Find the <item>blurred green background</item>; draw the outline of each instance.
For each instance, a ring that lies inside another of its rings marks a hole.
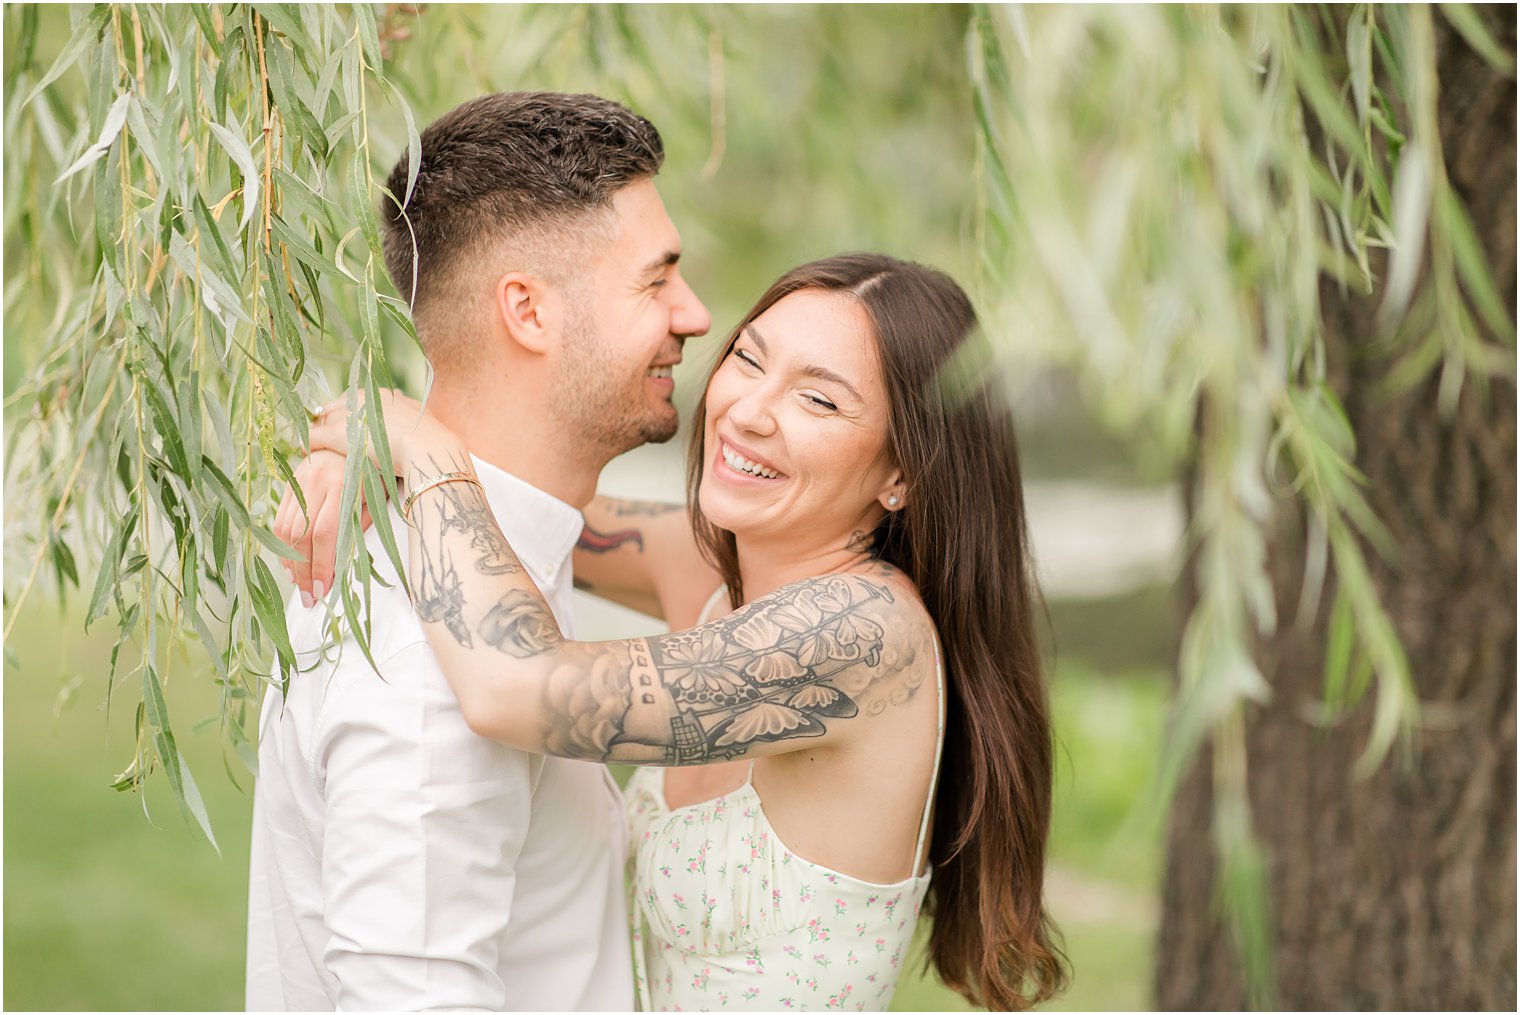
[[[919,5],[896,8],[725,8],[718,37],[700,8],[428,8],[391,42],[389,72],[413,98],[419,126],[476,93],[512,88],[594,91],[627,102],[661,127],[669,157],[659,185],[686,244],[685,274],[711,308],[718,336],[783,268],[844,249],[876,249],[942,266],[971,287],[975,276],[974,131],[965,69],[966,10]],[[174,728],[200,786],[220,844],[220,855],[181,816],[160,776],[149,781],[146,797],[109,788],[131,753],[136,687],[126,687],[108,710],[109,618],[83,635],[80,602],[60,603],[45,580],[27,602],[8,642],[4,684],[4,1007],[12,1009],[226,1009],[241,1008],[251,777],[217,730],[218,702],[202,657],[187,652],[164,669]],[[1032,524],[1048,597],[1058,763],[1047,897],[1075,971],[1071,990],[1052,1010],[1123,1010],[1148,1007],[1160,871],[1160,813],[1146,798],[1159,749],[1176,625],[1170,588],[1181,507],[1143,447],[1107,435],[1069,377],[1034,372],[1014,382]],[[673,501],[680,498],[679,437],[673,445],[634,453],[608,471],[612,480]],[[956,1010],[967,1006],[932,979],[907,975],[894,1002],[898,1010]],[[38,334],[7,327],[4,342],[7,396],[42,343]],[[688,417],[715,341],[694,345],[678,373],[678,399]],[[69,34],[66,14],[47,10],[40,21],[35,60],[45,69]],[[376,150],[396,154],[405,144],[399,113],[383,107],[370,115]],[[10,503],[6,513],[7,565],[23,570],[12,541],[41,508]],[[391,335],[403,377],[416,386],[422,374],[397,333]],[[6,59],[13,59],[17,20],[12,4],[5,21]],[[331,354],[314,358],[332,379],[347,361]],[[721,76],[725,115],[717,121],[709,99]],[[7,317],[20,292],[7,286]]]
[[[122,706],[108,716],[102,705],[111,640],[108,628],[81,638],[78,615],[36,602],[16,625],[5,682],[4,849],[4,1007],[13,1010],[177,1010],[241,1008],[251,779],[237,760],[224,752],[216,726],[217,704],[210,684],[192,669],[181,669],[175,718],[221,845],[220,856],[182,819],[161,780],[152,781],[146,798],[109,789],[110,777],[130,746],[134,717]],[[1051,1010],[1129,1010],[1150,1006],[1150,962],[1158,896],[1159,829],[1143,820],[1128,821],[1133,804],[1143,801],[1159,742],[1167,685],[1165,632],[1171,628],[1169,591],[1152,588],[1114,598],[1053,602],[1050,614],[1060,650],[1053,685],[1059,756],[1048,898],[1075,971],[1072,989]],[[896,1010],[960,1010],[968,1006],[931,979],[905,975],[894,1004]]]

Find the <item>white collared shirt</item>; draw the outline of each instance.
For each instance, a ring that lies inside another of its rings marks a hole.
[[[522,753],[471,734],[373,528],[366,539],[378,571],[393,587],[372,583],[371,651],[381,673],[376,674],[350,636],[321,659],[328,611],[292,603],[285,616],[301,669],[290,678],[288,699],[273,687],[262,710],[252,838],[246,999],[249,1010],[631,1010],[633,1002],[623,871],[626,835],[619,791],[602,765]],[[570,637],[571,552],[584,522],[578,510],[476,458],[475,464],[498,524]],[[393,510],[392,525],[404,555],[406,531]]]

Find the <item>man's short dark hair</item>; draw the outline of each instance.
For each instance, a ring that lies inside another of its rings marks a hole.
[[[504,238],[519,237],[529,244],[544,225],[567,225],[580,214],[610,207],[614,195],[626,185],[657,174],[664,157],[661,135],[649,121],[616,102],[592,95],[539,92],[509,92],[483,96],[464,103],[431,123],[421,134],[420,166],[411,199],[404,210],[396,204],[406,196],[409,158],[404,153],[386,181],[392,196],[382,197],[380,212],[387,269],[400,295],[409,301],[420,326],[430,303],[447,301],[452,275]]]

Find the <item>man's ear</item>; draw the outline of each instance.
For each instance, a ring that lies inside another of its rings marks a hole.
[[[537,354],[546,353],[559,333],[562,317],[562,303],[557,292],[539,277],[523,272],[515,271],[499,276],[494,287],[495,309],[509,338],[526,351]]]

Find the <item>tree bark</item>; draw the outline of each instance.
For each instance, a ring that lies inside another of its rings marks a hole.
[[[1276,999],[1284,1009],[1516,1009],[1516,394],[1512,379],[1494,379],[1483,392],[1469,376],[1454,414],[1437,409],[1437,378],[1397,398],[1378,392],[1392,363],[1369,348],[1379,295],[1356,297],[1327,284],[1321,292],[1332,379],[1357,435],[1357,464],[1371,480],[1370,501],[1400,549],[1392,562],[1366,550],[1376,585],[1408,655],[1425,721],[1408,756],[1397,747],[1369,781],[1354,782],[1351,769],[1368,741],[1373,691],[1336,729],[1319,729],[1305,720],[1307,705],[1322,696],[1328,609],[1307,630],[1294,626],[1306,552],[1301,510],[1280,503],[1270,562],[1281,629],[1259,647],[1259,660],[1274,686],[1271,704],[1252,711],[1247,736],[1251,806],[1258,833],[1268,850]],[[1247,1001],[1238,953],[1215,903],[1211,776],[1207,747],[1180,785],[1172,807],[1155,994],[1161,1009],[1240,1009]],[[1515,82],[1494,71],[1436,14],[1441,132],[1450,178],[1469,210],[1513,319],[1515,304]],[[1504,50],[1515,52],[1515,9],[1481,11]]]

